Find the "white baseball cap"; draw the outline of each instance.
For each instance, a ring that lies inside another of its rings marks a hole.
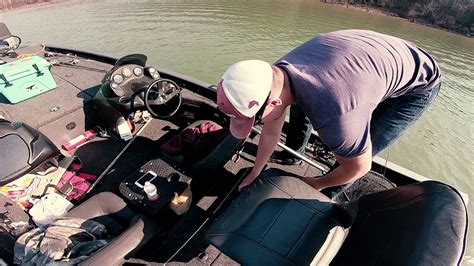
[[[235,137],[242,139],[248,136],[255,121],[255,116],[258,111],[263,108],[266,100],[270,93],[273,79],[273,72],[270,64],[260,60],[244,60],[236,63],[230,66],[225,72],[222,77],[222,90],[217,90],[217,102],[220,110],[231,117],[230,130]]]

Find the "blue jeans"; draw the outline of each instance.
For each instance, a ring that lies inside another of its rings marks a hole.
[[[432,103],[437,96],[441,87],[441,83],[439,83],[426,92],[419,95],[404,95],[394,98],[390,98],[385,100],[377,106],[372,115],[371,124],[372,155],[374,156],[383,150],[398,139],[407,128],[420,118],[422,114]]]
[[[394,98],[389,98],[380,103],[374,111],[372,115],[370,132],[372,145],[372,154],[374,156],[383,150],[399,138],[406,129],[413,124],[432,103],[438,94],[441,86],[441,82],[429,89],[424,93],[416,95],[404,95]],[[292,105],[290,109],[290,126],[287,135],[286,145],[299,153],[303,154],[311,133],[312,127],[309,120],[298,105]]]
[[[313,129],[310,121],[301,108],[299,104],[293,104],[290,108],[289,124],[290,128],[287,132],[286,145],[294,150],[300,154],[304,154],[307,144],[311,135],[312,129]]]

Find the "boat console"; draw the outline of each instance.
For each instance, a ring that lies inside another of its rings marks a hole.
[[[132,112],[139,110],[147,110],[154,118],[166,118],[171,116],[177,112],[182,102],[181,95],[181,89],[173,80],[169,79],[161,78],[160,74],[157,69],[152,66],[146,66],[147,56],[140,54],[134,54],[123,57],[118,60],[113,68],[107,72],[102,81],[102,85],[94,98],[95,103],[99,108],[99,115],[102,123],[106,124],[106,128],[117,132],[117,119],[123,117],[127,118]]]
[[[200,156],[195,156],[194,162],[188,162],[181,157],[170,155],[163,151],[157,150],[153,158],[141,167],[130,174],[120,183],[119,190],[122,196],[132,204],[146,213],[153,215],[159,211],[162,207],[168,205],[174,195],[182,193],[186,188],[193,174],[207,172],[222,166],[244,142],[234,137],[220,125],[209,120],[192,121],[193,123],[180,131],[195,132],[196,128],[206,123],[215,128],[216,132],[212,137],[217,143],[206,142],[206,147],[200,150]],[[100,88],[94,98],[94,102],[99,109],[97,113],[100,118],[98,122],[105,126],[108,131],[119,133],[118,123],[120,119],[129,118],[133,112],[147,110],[153,118],[160,119],[169,118],[178,112],[183,102],[181,93],[182,89],[175,81],[162,77],[156,68],[146,65],[147,56],[140,54],[134,54],[121,57],[105,75]],[[143,187],[136,183],[148,172],[154,173],[155,178],[148,180],[157,187],[159,198],[155,201],[147,200]],[[205,138],[204,134],[196,132],[185,136],[180,140],[184,146],[198,143],[187,143],[184,138]]]

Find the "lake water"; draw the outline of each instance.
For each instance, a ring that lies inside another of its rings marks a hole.
[[[188,0],[152,1],[138,0],[118,1],[71,1],[63,3],[22,9],[0,13],[0,21],[7,23],[13,33],[22,37],[25,43],[44,42],[50,44],[79,48],[120,56],[130,53],[144,53],[159,66],[180,72],[214,84],[229,64],[245,59],[260,59],[273,62],[293,48],[317,34],[336,30],[354,28],[374,30],[410,40],[429,51],[439,62],[445,80],[438,98],[426,114],[399,140],[382,157],[430,178],[443,181],[456,187],[474,198],[474,104],[474,39],[411,23],[404,20],[336,5],[323,4],[316,0],[271,0],[249,1],[223,0]],[[470,241],[465,262],[474,265],[474,244]],[[474,218],[474,200],[469,206],[470,218]]]

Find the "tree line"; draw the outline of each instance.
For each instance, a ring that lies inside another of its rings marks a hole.
[[[391,13],[406,19],[453,31],[470,36],[474,35],[474,0],[320,0],[321,2],[342,4],[374,8]]]
[[[51,0],[0,0],[0,10],[6,10],[15,8],[23,6],[28,5],[46,2],[51,2]]]

